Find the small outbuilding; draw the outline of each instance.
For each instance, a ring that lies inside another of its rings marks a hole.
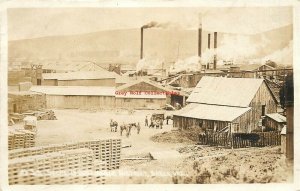
[[[265,120],[264,124],[266,128],[271,129],[275,131],[279,131],[280,132],[286,124],[286,117],[278,113],[273,113],[269,114],[266,114],[265,119],[263,120]]]

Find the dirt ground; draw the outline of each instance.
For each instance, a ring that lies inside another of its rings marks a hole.
[[[190,136],[196,133],[186,132],[181,132],[172,130],[172,123],[168,125],[164,124],[163,129],[153,129],[144,126],[145,115],[148,115],[148,119],[155,110],[136,110],[133,114],[129,114],[127,110],[111,111],[96,111],[64,110],[54,110],[58,120],[44,120],[38,121],[38,129],[36,141],[37,146],[77,141],[115,137],[122,138],[122,146],[132,146],[121,149],[121,166],[119,170],[113,170],[112,175],[106,178],[108,184],[112,183],[116,184],[121,183],[138,184],[142,183],[146,184],[157,183],[161,184],[176,183],[256,183],[283,182],[292,182],[292,165],[286,162],[283,155],[280,152],[280,146],[272,147],[236,149],[229,149],[196,145],[195,136]],[[111,118],[115,120],[120,124],[124,122],[140,122],[142,128],[139,135],[134,128],[130,137],[120,136],[120,133],[110,132],[109,122]],[[161,158],[156,160],[151,160],[150,153],[161,153]],[[144,158],[150,160],[129,160],[129,158]],[[178,152],[178,156],[164,153]]]

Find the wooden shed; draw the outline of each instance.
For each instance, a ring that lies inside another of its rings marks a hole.
[[[266,114],[264,121],[265,121],[264,124],[266,128],[271,129],[277,131],[281,131],[282,129],[286,124],[286,117],[278,113],[272,113],[270,114]]]
[[[258,127],[258,123],[262,116],[264,116],[269,113],[276,113],[277,104],[276,99],[266,84],[263,79],[239,78],[209,77],[204,75],[187,100],[188,105],[186,107],[174,114],[174,127],[186,128],[192,125],[205,128],[212,129],[216,131],[220,130],[225,127],[230,126],[232,131],[237,132],[250,132]]]

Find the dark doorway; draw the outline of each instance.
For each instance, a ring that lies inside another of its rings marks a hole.
[[[262,105],[262,116],[265,116],[265,111],[266,105]]]
[[[41,79],[37,79],[37,85],[41,85]]]
[[[17,105],[15,104],[13,104],[13,112],[16,113],[17,113]]]
[[[176,105],[176,103],[179,103],[182,107],[183,105],[183,96],[175,95],[171,95],[171,105],[175,107]]]

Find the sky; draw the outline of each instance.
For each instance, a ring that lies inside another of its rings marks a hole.
[[[35,38],[47,36],[55,36],[81,34],[106,30],[138,28],[152,21],[160,23],[171,23],[171,27],[177,27],[183,29],[197,29],[202,20],[202,27],[207,30],[230,33],[245,34],[255,34],[292,24],[292,7],[270,7],[264,8],[260,7],[246,8],[201,8],[196,8],[14,8],[8,9],[8,40],[17,40]]]

